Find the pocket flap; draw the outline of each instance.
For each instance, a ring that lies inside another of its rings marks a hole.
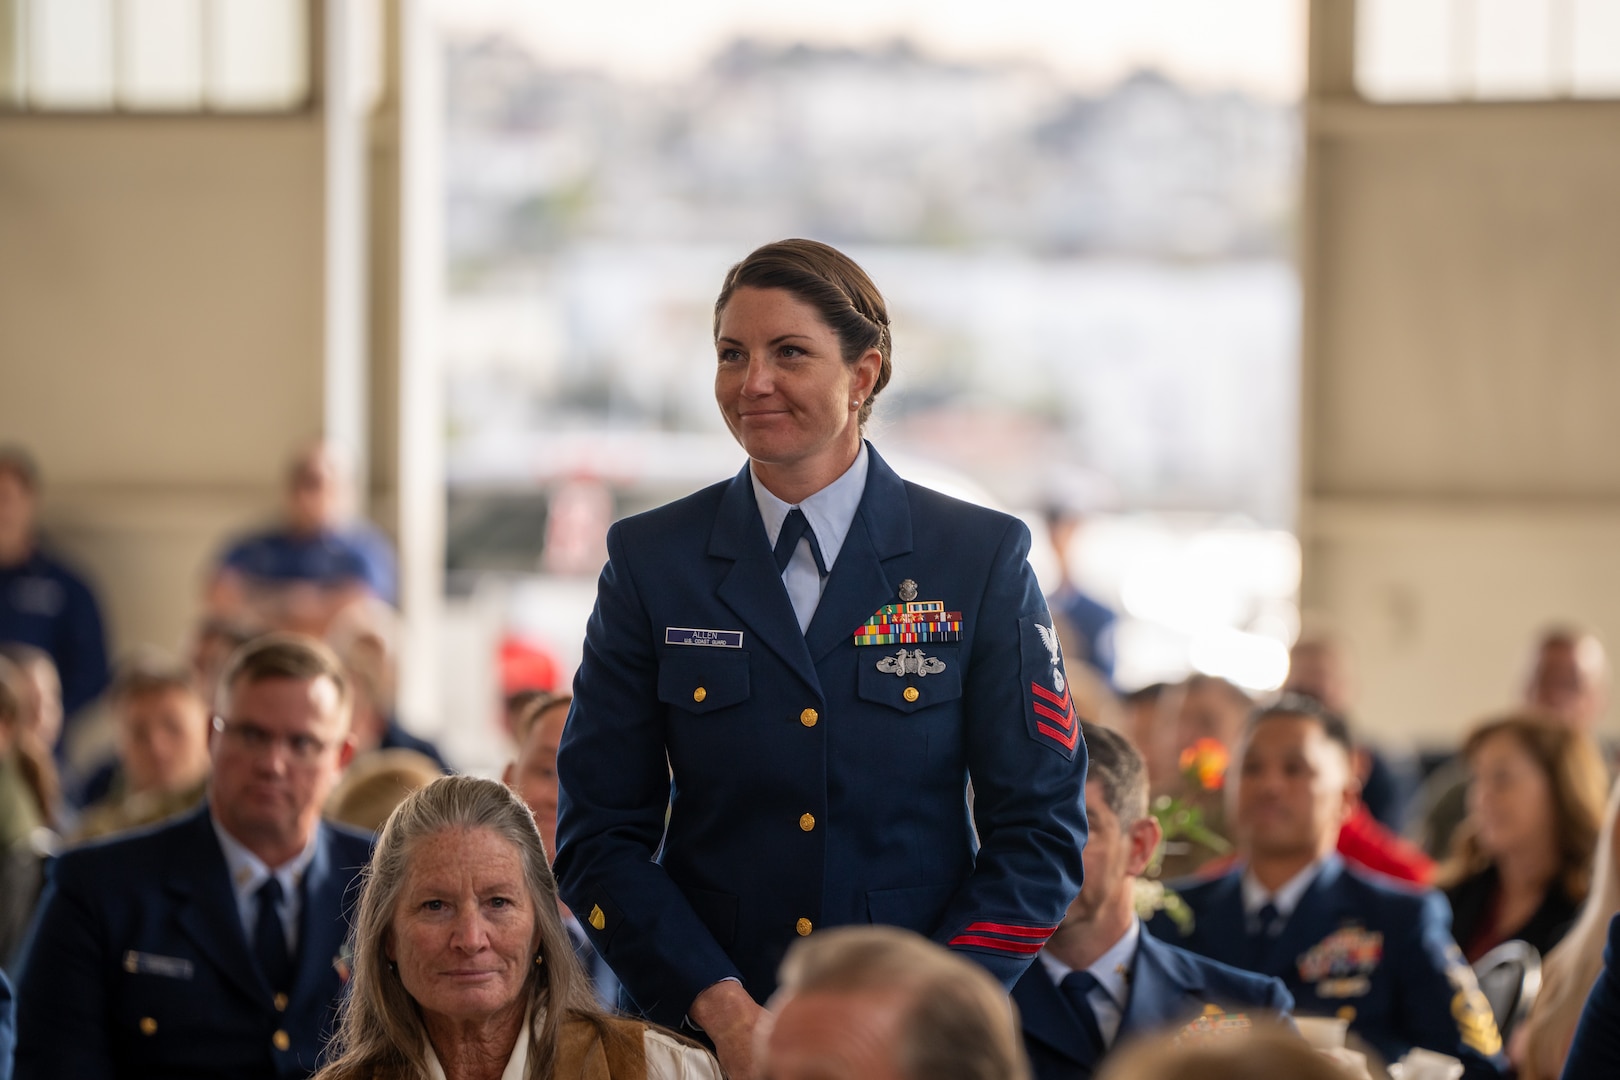
[[[660,660],[657,695],[662,702],[696,714],[703,714],[735,705],[747,699],[750,694],[749,653],[740,650],[705,648],[678,648],[665,653]]]

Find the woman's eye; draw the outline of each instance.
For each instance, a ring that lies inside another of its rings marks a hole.
[[[434,899],[426,900],[422,905],[422,909],[430,911],[438,911],[443,910],[444,904],[442,900]]]
[[[721,363],[733,363],[737,362],[741,359],[741,355],[740,351],[733,349],[723,349],[718,352],[718,358]]]
[[[490,902],[491,906],[499,908],[504,908],[510,906],[511,901],[504,897],[493,897]]]

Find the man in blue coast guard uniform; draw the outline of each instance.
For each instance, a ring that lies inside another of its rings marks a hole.
[[[261,638],[236,654],[224,674],[211,745],[212,774],[206,806],[172,824],[66,853],[58,861],[43,897],[18,980],[18,1078],[254,1078],[290,1080],[311,1075],[331,1030],[348,968],[343,949],[359,873],[369,858],[370,838],[322,824],[319,810],[353,751],[342,670],[335,656],[313,640],[288,635]]]
[[[1237,842],[1245,862],[1225,875],[1209,881],[1173,884],[1194,914],[1194,927],[1179,944],[1221,962],[1282,978],[1295,998],[1298,1014],[1347,1018],[1351,1033],[1390,1063],[1417,1046],[1460,1059],[1473,1080],[1499,1077],[1507,1066],[1490,1008],[1451,937],[1449,908],[1442,894],[1348,867],[1334,851],[1340,826],[1352,808],[1354,793],[1349,737],[1343,721],[1309,697],[1288,695],[1251,718],[1238,755],[1239,769],[1228,776]],[[1161,916],[1153,925],[1175,940],[1173,925]]]
[[[1149,811],[1146,769],[1140,754],[1124,737],[1108,729],[1082,723],[1089,763],[1085,797],[1088,837],[1084,855],[1086,885],[1057,930],[1011,992],[1020,1011],[1026,1048],[1037,1080],[1085,1080],[1113,1047],[1128,1039],[1190,1024],[1211,1030],[1232,1031],[1285,1022],[1293,1000],[1279,980],[1228,967],[1160,941],[1142,927],[1135,910],[1135,883],[1151,860],[1163,833]]]

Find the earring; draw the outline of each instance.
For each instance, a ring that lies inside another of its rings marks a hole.
[[[544,962],[543,954],[537,954],[534,961],[537,966],[542,966]]]
[[[852,411],[860,409],[861,401],[857,399],[850,402],[850,407]]]

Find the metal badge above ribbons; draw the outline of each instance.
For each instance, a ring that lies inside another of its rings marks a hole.
[[[858,646],[958,643],[961,639],[963,620],[960,612],[946,611],[944,601],[917,601],[918,590],[915,581],[907,579],[899,586],[900,602],[882,606],[854,632],[854,644]]]

